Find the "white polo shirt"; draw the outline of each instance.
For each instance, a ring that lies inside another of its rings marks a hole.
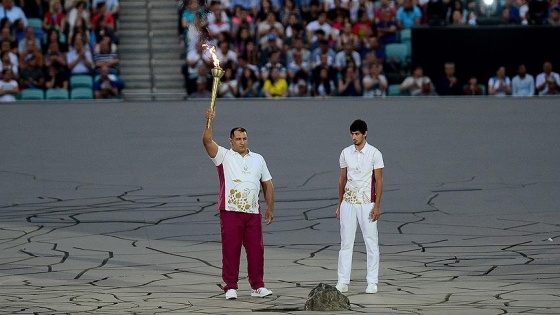
[[[536,82],[535,85],[538,86],[546,82],[546,75],[543,71],[542,73],[538,74],[536,78]],[[560,86],[560,76],[559,74],[555,72],[551,72],[551,77],[554,78],[558,86],[559,84]],[[547,92],[548,94],[548,83],[546,83],[544,89],[537,93],[540,95],[546,95]]]
[[[271,180],[272,178],[265,161],[261,155],[250,151],[244,156],[232,150],[219,146],[217,155],[212,160],[217,167],[220,184],[220,188],[218,202],[218,210],[223,210],[258,214],[260,209],[259,204],[259,198],[261,183]]]
[[[341,153],[339,162],[341,168],[347,168],[347,180],[343,200],[348,203],[354,204],[375,203],[374,169],[384,168],[384,164],[381,152],[376,148],[366,143],[361,151],[356,150],[354,145],[345,148]]]

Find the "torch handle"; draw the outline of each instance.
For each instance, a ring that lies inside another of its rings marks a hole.
[[[220,81],[220,77],[214,77],[213,80],[212,92],[211,96],[211,100],[209,109],[214,113],[215,108],[215,104],[218,90],[218,88]],[[212,118],[209,118],[207,122],[207,128],[211,128],[213,120]]]

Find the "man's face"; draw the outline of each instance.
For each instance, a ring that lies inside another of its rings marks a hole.
[[[404,0],[403,4],[404,8],[408,11],[408,10],[412,9],[412,1],[410,0]]]
[[[273,64],[275,64],[279,62],[280,58],[280,52],[278,51],[273,52],[270,56],[270,60],[269,61]]]
[[[36,66],[36,62],[34,58],[32,58],[28,60],[27,65],[29,69],[34,69]]]
[[[110,46],[107,42],[103,41],[105,42],[101,42],[99,49],[100,47],[100,52],[103,54],[109,54],[110,52]]]
[[[500,67],[497,72],[497,75],[501,77],[505,76],[505,69],[504,67]]]
[[[8,10],[12,8],[14,4],[13,0],[2,0],[2,5],[3,3],[4,8]]]
[[[247,133],[242,131],[236,130],[233,135],[230,139],[231,146],[234,151],[238,153],[243,154],[247,152]]]
[[[372,64],[370,68],[370,72],[371,76],[376,77],[380,74],[381,70],[380,72],[380,66],[376,64]]]
[[[391,22],[392,18],[392,14],[390,10],[388,9],[387,9],[383,11],[383,17],[385,22],[387,23]]]
[[[227,53],[229,49],[228,42],[224,42],[226,41],[220,43],[220,48],[223,53]]]
[[[526,72],[526,69],[524,65],[520,65],[522,66],[519,66],[518,70],[518,74],[522,77],[525,76]]]
[[[49,49],[51,53],[51,54],[58,53],[59,51],[59,47],[57,42],[51,42],[49,45]]]
[[[560,11],[555,9],[551,11],[551,16],[552,20],[556,21],[559,20],[560,16]]]
[[[551,63],[547,62],[546,62],[543,67],[543,71],[547,74],[548,74],[552,71],[552,67]]]
[[[445,67],[445,73],[448,75],[454,75],[455,71],[455,69],[454,65],[448,64],[446,64]]]
[[[320,44],[320,48],[323,53],[324,53],[328,52],[329,48],[328,42],[322,41]]]
[[[367,130],[364,135],[359,131],[353,131],[355,132],[351,132],[351,135],[352,141],[355,146],[359,146],[363,144],[365,141],[367,134]]]

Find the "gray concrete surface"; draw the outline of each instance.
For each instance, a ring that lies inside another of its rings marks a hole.
[[[338,222],[334,217],[337,199],[338,157],[342,148],[350,144],[349,124],[358,117],[370,123],[369,142],[383,151],[385,163],[385,188],[380,225],[381,264],[379,294],[365,295],[365,248],[358,232],[349,296],[353,310],[342,314],[560,314],[560,218],[558,198],[560,190],[560,99],[465,98],[414,99],[410,98],[376,100],[351,99],[264,101],[218,101],[214,138],[225,147],[230,128],[240,125],[248,128],[250,147],[265,156],[276,188],[275,222],[265,228],[266,285],[276,293],[271,298],[251,299],[243,261],[238,301],[226,301],[217,285],[221,283],[219,227],[216,208],[217,175],[200,142],[208,100],[167,103],[53,103],[0,105],[0,314],[302,314],[308,292],[320,282],[335,284],[338,244]]]

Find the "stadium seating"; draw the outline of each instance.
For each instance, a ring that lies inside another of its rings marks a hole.
[[[88,88],[83,87],[79,88],[75,88],[71,90],[70,94],[70,98],[73,99],[93,99],[93,92],[91,88]]]
[[[45,94],[45,99],[50,100],[54,100],[69,99],[69,95],[68,90],[64,89],[48,89]]]
[[[29,18],[28,21],[28,26],[29,26],[37,30],[37,29],[42,30],[42,26],[43,22],[41,19],[37,18]]]
[[[410,57],[408,53],[408,49],[406,44],[400,43],[391,43],[393,44],[388,44],[385,46],[385,50],[386,58],[388,61],[398,61],[402,67],[406,67],[408,66]]]
[[[44,92],[43,90],[39,89],[27,89],[20,92],[20,99],[23,100],[44,100],[45,97]]]
[[[78,88],[93,88],[93,79],[91,76],[87,75],[74,75],[70,77],[70,87],[71,89]]]
[[[410,96],[410,94],[401,92],[400,89],[400,84],[391,84],[393,85],[389,85],[387,89],[387,95],[390,96]]]
[[[403,43],[407,41],[411,41],[411,29],[401,29],[398,34],[398,38],[399,42]]]

